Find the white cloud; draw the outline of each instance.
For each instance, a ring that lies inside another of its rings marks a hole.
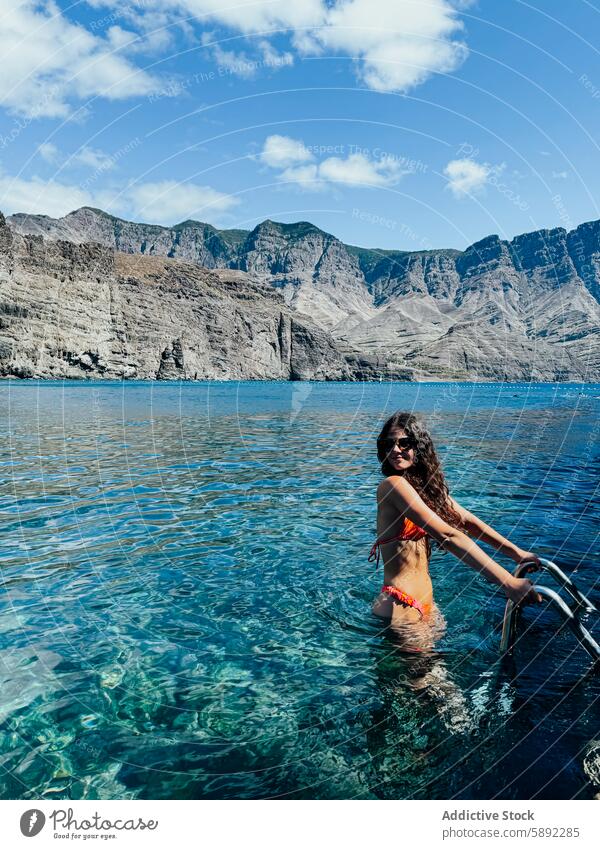
[[[42,159],[50,163],[54,163],[58,160],[59,156],[59,152],[57,147],[52,143],[46,142],[48,143],[42,143],[38,148],[38,152]]]
[[[484,188],[493,169],[488,165],[479,163],[471,159],[466,158],[449,161],[444,170],[444,173],[448,179],[447,188],[451,190],[455,197],[462,197],[474,194]]]
[[[558,172],[553,170],[552,174],[552,178],[555,179],[567,179],[568,177],[568,172],[566,171],[562,171]]]
[[[455,6],[448,0],[427,0],[426,4],[412,0],[343,0],[328,10],[326,25],[315,32],[315,38],[326,47],[360,60],[359,77],[370,88],[380,91],[405,91],[423,82],[434,72],[447,73],[453,71],[465,60],[468,51],[465,44],[454,37],[463,30]]]
[[[246,79],[254,78],[260,69],[275,68],[292,65],[295,60],[290,52],[280,53],[266,40],[260,40],[256,45],[256,49],[251,56],[244,52],[238,52],[222,48],[214,33],[204,32],[201,37],[201,41],[207,48],[212,58],[217,65],[219,76],[231,74]]]
[[[325,187],[319,179],[318,165],[314,164],[308,164],[299,166],[286,168],[277,177],[283,182],[294,183],[307,190],[319,190]]]
[[[244,53],[238,53],[222,49],[217,43],[211,47],[212,56],[221,71],[227,73],[247,79],[251,78],[255,76],[259,66],[258,62],[251,59]]]
[[[323,0],[261,0],[235,0],[228,2],[221,0],[142,0],[131,3],[128,16],[130,20],[142,17],[153,19],[157,14],[167,16],[174,22],[182,19],[182,9],[195,19],[195,23],[202,26],[215,22],[247,34],[254,34],[275,29],[294,29],[321,26],[325,20],[327,3]],[[126,8],[121,0],[87,0],[88,5],[97,8],[123,9],[126,15]]]
[[[273,168],[287,168],[298,164],[307,162],[312,160],[313,156],[303,143],[290,137],[274,134],[267,138],[260,156],[263,162],[267,165]]]
[[[69,156],[60,151],[55,144],[49,143],[43,143],[38,147],[38,152],[45,161],[52,164],[56,164],[60,163],[61,167],[76,166],[78,165],[88,167],[96,171],[105,171],[112,170],[116,164],[115,158],[101,150],[86,146],[82,147],[79,151]]]
[[[319,190],[329,185],[342,185],[354,187],[379,187],[392,185],[398,182],[401,177],[409,171],[403,167],[401,160],[388,156],[373,158],[359,152],[354,152],[345,157],[341,156],[330,156],[317,163],[314,154],[302,141],[287,136],[271,135],[266,140],[259,160],[273,169],[279,170],[278,179],[285,182],[293,182],[305,189]]]
[[[192,14],[196,15],[202,24],[202,18],[213,20],[232,28],[248,34],[279,28],[288,28],[294,30],[299,28],[318,26],[323,23],[326,15],[326,3],[322,0],[261,0],[235,0],[235,2],[223,2],[223,0],[150,0],[160,8],[186,8]]]
[[[458,13],[470,4],[470,0],[335,0],[239,0],[233,3],[224,3],[220,0],[145,0],[140,7],[144,19],[157,15],[170,16],[175,23],[183,10],[194,17],[197,27],[217,24],[246,35],[257,35],[271,30],[286,31],[293,47],[301,54],[314,55],[324,51],[354,58],[360,82],[378,91],[405,91],[424,82],[432,73],[448,73],[459,67],[469,53],[462,37],[463,27]],[[121,0],[88,0],[92,5],[116,8],[121,4]]]
[[[127,30],[118,25],[110,26],[106,31],[106,38],[112,48],[116,50],[122,50],[126,48],[128,53],[132,54],[139,53],[150,54],[157,53],[172,48],[174,41],[174,32],[168,26],[168,21],[163,15],[163,25],[160,27],[160,20],[150,19],[146,20],[142,17],[131,15],[131,10],[135,9],[135,5],[129,10],[121,8],[119,12],[119,18],[129,17],[133,26],[137,26],[141,31]],[[148,30],[143,23],[149,24],[152,28]]]
[[[77,186],[63,184],[52,180],[48,181],[35,177],[28,180],[15,178],[0,174],[0,209],[7,213],[19,212],[33,214],[44,214],[54,217],[59,217],[79,207],[87,205],[93,205],[93,199],[90,193]]]
[[[289,66],[294,64],[294,59],[293,54],[287,51],[283,53],[278,52],[268,41],[262,40],[257,45],[261,52],[263,65],[267,66],[278,67]]]
[[[84,165],[100,171],[112,170],[115,166],[115,161],[111,156],[100,150],[85,146],[76,154],[70,158],[70,163],[74,163]]]
[[[131,47],[140,43],[141,40],[139,36],[136,32],[125,30],[121,27],[116,25],[110,27],[106,33],[106,38],[112,48],[117,50],[126,47]]]
[[[142,220],[157,223],[175,223],[188,218],[202,218],[211,220],[237,205],[239,199],[210,187],[187,183],[179,183],[173,180],[165,180],[157,182],[132,185],[124,193],[125,202]]]
[[[137,68],[126,59],[116,53],[110,43],[67,19],[53,0],[4,0],[0,33],[0,54],[2,58],[2,75],[0,79],[0,104],[11,111],[29,117],[65,117],[69,111],[69,102],[72,98],[85,99],[99,95],[109,99],[120,99],[148,93],[158,86],[156,81],[147,73]]]
[[[131,185],[121,191],[117,189],[92,192],[83,187],[40,178],[35,176],[28,180],[8,176],[0,173],[0,209],[7,214],[13,213],[44,214],[54,217],[61,217],[82,206],[92,206],[104,209],[114,214],[154,223],[170,225],[192,217],[213,221],[239,203],[236,198],[206,186],[169,180]]]
[[[377,91],[405,91],[425,81],[433,72],[447,73],[456,69],[467,56],[459,13],[470,0],[355,0],[240,0],[228,5],[219,0],[148,0],[123,7],[122,0],[87,0],[93,8],[116,11],[88,23],[88,29],[69,20],[54,0],[4,0],[0,47],[3,60],[0,105],[27,118],[68,116],[70,102],[99,96],[113,100],[148,94],[165,89],[156,78],[137,67],[127,58],[143,52],[164,52],[172,46],[175,27],[189,39],[195,27],[217,24],[246,36],[263,36],[252,44],[252,51],[226,49],[218,44],[211,47],[215,61],[228,73],[251,79],[260,68],[275,68],[292,65],[295,57],[291,51],[278,52],[263,34],[276,29],[299,54],[314,55],[325,51],[354,59],[360,82]],[[130,28],[126,29],[116,22],[126,20]]]
[[[406,171],[402,169],[400,162],[390,157],[384,157],[374,160],[361,153],[353,153],[346,158],[332,157],[324,160],[319,166],[319,176],[325,181],[357,187],[362,186],[386,186],[395,184]]]

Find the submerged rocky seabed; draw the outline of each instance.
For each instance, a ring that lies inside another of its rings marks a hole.
[[[416,409],[429,415],[454,496],[505,534],[560,563],[598,603],[598,518],[596,504],[600,386],[412,384],[53,382],[9,381],[0,386],[6,440],[2,446],[0,644],[0,797],[5,798],[590,798],[600,791],[599,678],[588,675],[589,659],[550,611],[539,607],[524,613],[525,633],[510,668],[497,662],[504,601],[498,593],[455,559],[435,551],[431,567],[436,597],[447,624],[433,655],[403,653],[369,613],[380,579],[367,562],[375,521],[374,491],[379,478],[373,442],[383,419],[396,408]]]

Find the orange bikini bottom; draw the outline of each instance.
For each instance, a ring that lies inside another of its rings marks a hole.
[[[388,595],[395,601],[406,606],[416,609],[419,613],[422,619],[429,615],[433,606],[428,603],[422,603],[407,593],[391,585],[383,585],[382,592]]]

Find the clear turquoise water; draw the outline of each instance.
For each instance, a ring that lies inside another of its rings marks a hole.
[[[537,606],[524,614],[525,631],[512,668],[498,663],[499,630],[504,606],[500,593],[450,556],[434,553],[431,566],[436,595],[448,624],[433,656],[404,653],[369,611],[381,579],[366,560],[373,537],[378,470],[373,443],[382,421],[397,407],[428,413],[454,496],[523,546],[558,560],[598,602],[598,481],[600,386],[556,385],[214,383],[197,384],[10,382],[0,384],[2,427],[0,506],[0,796],[7,798],[589,798],[600,789],[600,676],[587,675],[591,662],[552,612]]]

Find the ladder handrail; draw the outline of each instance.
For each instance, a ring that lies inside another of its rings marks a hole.
[[[542,569],[556,579],[559,584],[564,587],[574,600],[579,607],[583,607],[588,612],[598,612],[597,608],[577,587],[571,578],[564,573],[556,563],[546,558],[540,558],[540,562]],[[515,571],[515,576],[520,577],[525,573],[529,571],[533,561],[520,564]]]
[[[541,596],[546,598],[561,612],[582,645],[595,660],[600,660],[600,646],[589,632],[582,624],[578,615],[578,607],[583,607],[590,612],[597,612],[597,608],[584,594],[579,591],[571,579],[553,562],[544,558],[540,558],[541,567],[554,577],[567,591],[577,605],[574,611],[556,591],[542,585],[534,584],[534,590]],[[506,605],[503,623],[500,650],[502,654],[512,651],[515,641],[518,618],[522,607],[508,599]],[[520,577],[531,569],[532,561],[518,565],[514,572],[516,577]]]

